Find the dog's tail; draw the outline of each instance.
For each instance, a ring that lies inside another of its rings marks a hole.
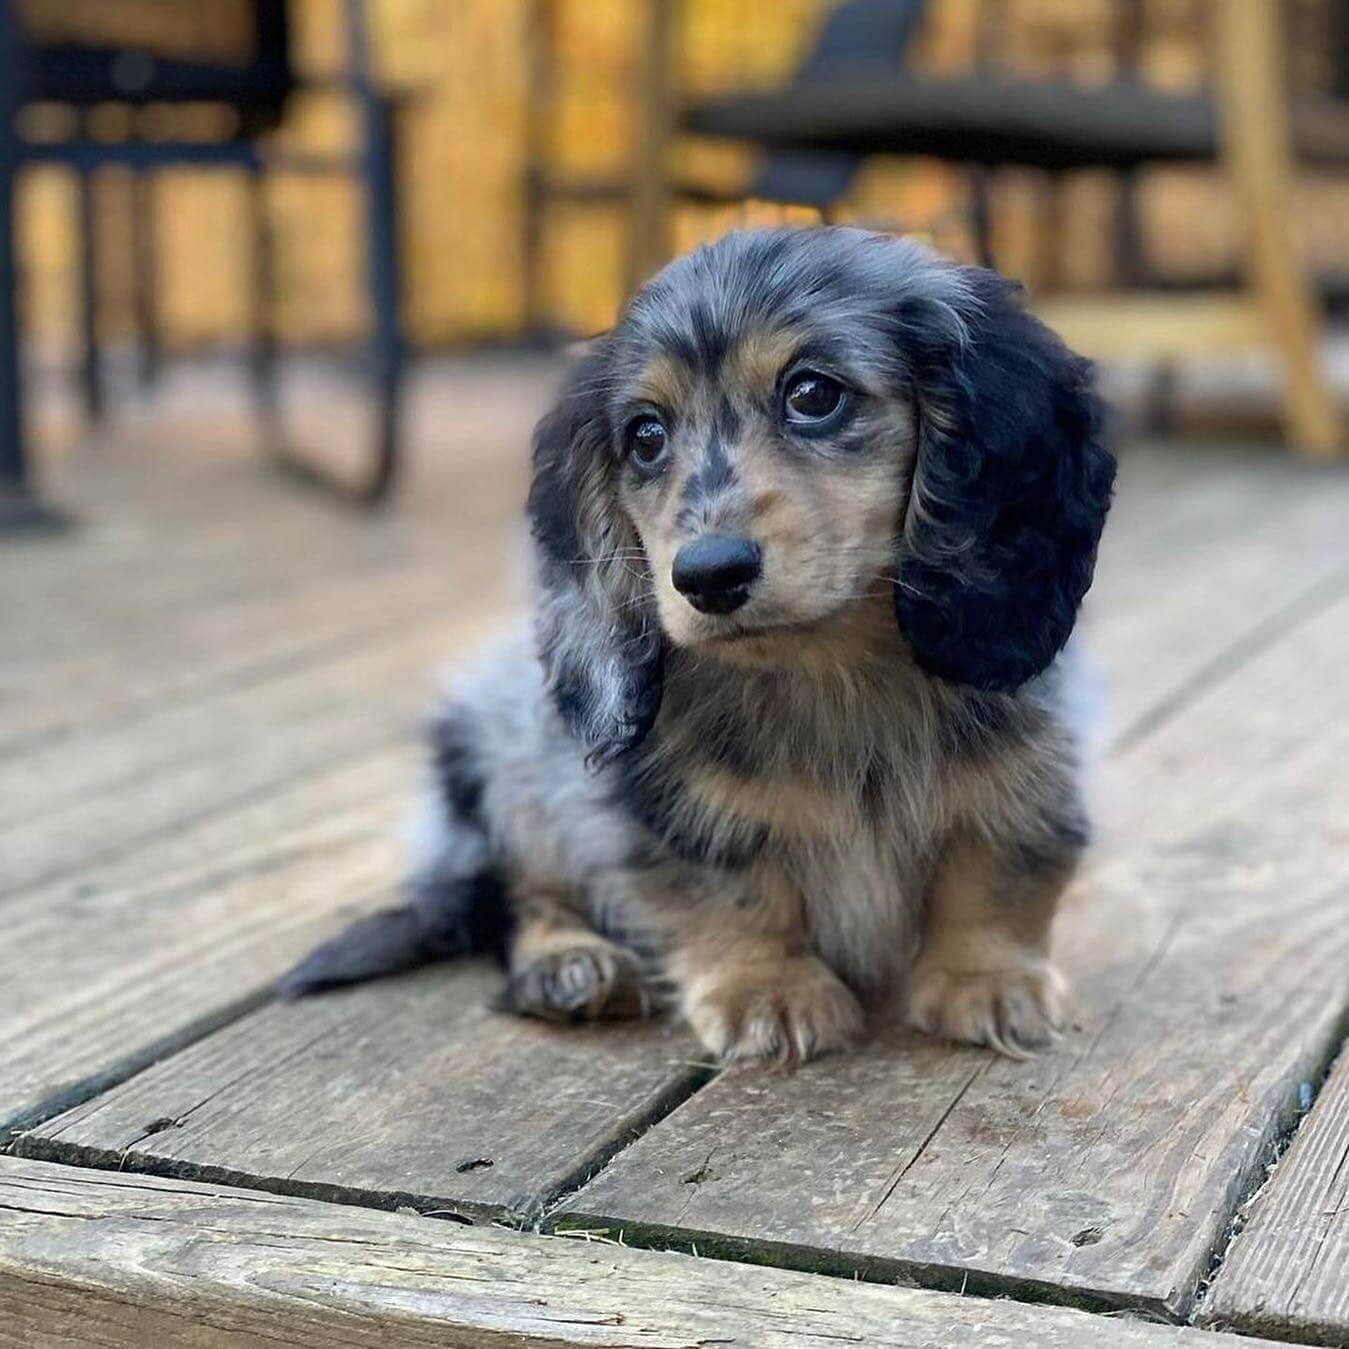
[[[491,953],[504,962],[509,945],[511,917],[500,881],[489,871],[467,878],[415,887],[404,904],[381,910],[360,919],[309,953],[278,980],[277,991],[282,998],[293,999],[333,988],[394,974],[431,962],[472,954]]]
[[[513,935],[513,917],[507,890],[493,861],[481,810],[482,784],[472,746],[468,718],[447,708],[438,716],[432,727],[435,784],[409,830],[415,861],[403,904],[365,916],[311,952],[279,979],[277,993],[287,1000],[400,972],[431,962],[474,954],[492,954],[504,965]]]

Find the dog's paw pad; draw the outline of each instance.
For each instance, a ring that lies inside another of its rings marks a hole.
[[[817,961],[789,961],[772,983],[728,982],[694,999],[686,1012],[692,1028],[707,1048],[725,1064],[762,1062],[789,1070],[819,1055],[848,1048],[858,1040],[864,1028],[864,1014],[855,996],[834,974]]]
[[[1062,1030],[1065,1021],[1066,985],[1056,970],[1049,964],[988,971],[955,969],[920,965],[915,972],[910,995],[909,1020],[917,1028],[943,1038],[987,1046],[1015,1059],[1025,1059],[1050,1045]]]
[[[626,954],[603,947],[580,946],[546,954],[511,976],[497,1004],[501,1009],[549,1020],[571,1022],[607,1017],[641,1016],[645,1009],[637,966]]]

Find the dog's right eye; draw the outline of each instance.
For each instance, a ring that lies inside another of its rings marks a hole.
[[[625,450],[630,461],[641,471],[649,473],[658,469],[665,456],[668,443],[668,432],[662,421],[657,417],[648,413],[638,417],[629,423],[625,435]]]

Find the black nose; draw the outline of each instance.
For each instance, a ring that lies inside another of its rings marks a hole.
[[[756,542],[744,538],[710,535],[683,546],[674,557],[671,578],[674,586],[697,609],[706,613],[727,614],[742,606],[749,598],[750,585],[761,573],[761,550]]]

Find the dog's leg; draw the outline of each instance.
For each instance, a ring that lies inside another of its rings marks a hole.
[[[928,900],[922,946],[911,976],[909,1014],[912,1023],[923,1030],[952,1039],[987,1045],[1014,1058],[1024,1058],[1050,1042],[1063,1025],[1066,985],[1050,960],[1050,928],[1062,893],[1075,868],[1076,850],[1064,849],[1063,854],[964,840],[953,843],[939,866]]]
[[[856,996],[808,946],[800,902],[782,878],[761,873],[747,879],[748,893],[726,896],[723,902],[704,900],[679,925],[672,937],[666,968],[677,989],[684,1016],[703,1044],[724,1063],[762,1059],[787,1068],[854,1043],[863,1031],[864,1016]]]
[[[645,1015],[648,1008],[635,955],[594,931],[560,896],[536,891],[516,899],[516,931],[510,954],[508,981],[497,1005],[502,1009],[561,1023],[606,1018],[627,1018]]]

